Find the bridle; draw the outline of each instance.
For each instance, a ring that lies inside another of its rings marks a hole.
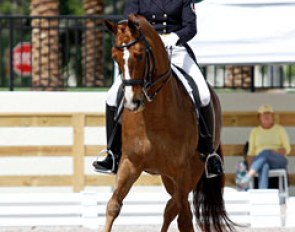
[[[144,76],[143,78],[133,79],[128,80],[122,79],[123,90],[127,86],[134,86],[138,85],[142,87],[142,91],[147,101],[151,102],[168,81],[170,79],[171,73],[171,69],[169,64],[169,66],[167,71],[166,71],[162,74],[158,76],[157,77],[155,81],[152,81],[152,75],[154,75],[155,71],[155,60],[151,47],[145,37],[143,32],[140,27],[139,30],[139,36],[133,40],[126,44],[118,45],[114,45],[115,48],[120,49],[129,48],[136,44],[137,43],[142,41],[144,43],[145,49],[145,54],[146,56],[144,68]],[[162,82],[162,84],[153,92],[149,94],[149,90],[160,82]],[[127,21],[121,21],[123,22],[119,22],[119,24],[125,23]]]

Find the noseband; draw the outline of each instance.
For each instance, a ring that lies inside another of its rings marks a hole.
[[[142,90],[146,98],[150,103],[162,88],[166,82],[170,79],[171,73],[170,65],[168,69],[165,73],[158,76],[155,81],[152,81],[152,76],[155,72],[155,60],[151,47],[147,41],[140,27],[139,29],[139,33],[140,33],[138,37],[126,44],[118,45],[114,45],[114,47],[118,49],[129,48],[142,40],[145,46],[145,54],[146,56],[144,70],[144,76],[141,80],[140,78],[127,80],[123,79],[122,80],[123,89],[125,89],[125,86],[134,86],[138,85],[142,87]],[[163,84],[151,94],[148,94],[149,91],[151,87],[156,86],[154,85],[164,80]],[[121,21],[123,22],[119,22],[119,24],[125,23],[127,21]],[[165,80],[163,79],[168,78]]]

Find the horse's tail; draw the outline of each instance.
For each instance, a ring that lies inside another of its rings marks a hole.
[[[234,223],[230,220],[226,212],[223,197],[223,189],[225,180],[224,175],[212,178],[207,179],[204,173],[203,175],[195,188],[193,192],[193,199],[194,211],[196,218],[197,223],[201,229],[205,232],[209,232],[214,231],[218,232],[227,231],[234,231],[233,227]],[[221,146],[216,150],[221,152]]]

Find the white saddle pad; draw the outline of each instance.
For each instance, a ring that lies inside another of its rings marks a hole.
[[[193,90],[189,84],[187,80],[179,70],[173,65],[171,65],[171,67],[173,71],[176,75],[179,80],[180,80],[187,91],[190,97],[193,102],[194,104],[195,102],[192,92],[193,92]]]

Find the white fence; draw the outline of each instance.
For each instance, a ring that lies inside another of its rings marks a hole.
[[[104,224],[105,216],[106,204],[112,193],[95,193],[85,192],[83,193],[52,193],[48,194],[42,193],[30,193],[24,194],[14,193],[0,194],[0,227],[21,226],[82,226],[90,228],[95,228]],[[230,217],[233,221],[242,225],[247,225],[253,227],[280,227],[284,225],[284,216],[281,212],[277,190],[252,190],[248,192],[240,192],[226,189],[224,197],[227,211]],[[126,198],[120,215],[115,222],[116,225],[160,225],[162,222],[162,214],[166,203],[169,197],[166,193],[162,191],[156,192],[131,192]],[[294,209],[291,205],[295,203],[294,199],[288,201],[290,206],[286,213],[286,226],[291,227],[295,227],[294,222]]]
[[[294,227],[295,229],[295,197],[292,197],[288,199],[286,203],[286,217],[285,226],[289,228],[292,227]]]

